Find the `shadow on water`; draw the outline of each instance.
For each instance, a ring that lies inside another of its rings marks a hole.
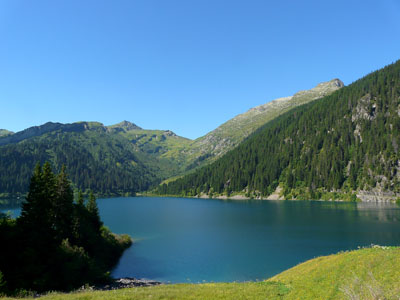
[[[156,258],[148,258],[144,256],[138,256],[135,251],[130,251],[128,250],[120,260],[118,264],[114,268],[112,272],[113,276],[117,278],[121,277],[125,277],[129,274],[134,274],[134,277],[139,278],[147,279],[162,278],[167,278],[172,274],[169,274],[163,269],[159,267],[162,263],[162,261]],[[141,242],[140,241],[134,243],[131,247],[131,249],[139,246]]]

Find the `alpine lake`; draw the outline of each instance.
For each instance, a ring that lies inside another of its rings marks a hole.
[[[133,244],[124,254],[112,272],[113,277],[130,277],[151,279],[163,282],[180,283],[251,281],[263,280],[307,260],[315,257],[368,246],[372,244],[390,246],[400,245],[400,205],[383,203],[359,203],[308,201],[273,201],[251,200],[246,201],[186,198],[154,197],[98,198],[101,219],[113,232],[129,234],[134,240]],[[15,216],[19,215],[21,209],[9,207],[1,210],[10,211]]]

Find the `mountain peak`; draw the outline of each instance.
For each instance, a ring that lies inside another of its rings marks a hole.
[[[296,100],[300,98],[306,97],[307,98],[314,99],[314,100],[325,96],[328,95],[341,88],[344,87],[344,83],[339,79],[336,78],[329,81],[319,83],[318,85],[313,88],[309,90],[305,90],[297,92],[293,97]]]
[[[332,82],[332,83],[336,85],[336,86],[340,88],[345,86],[344,84],[340,79],[336,78],[330,81]]]
[[[344,84],[340,79],[336,78],[329,81],[320,83],[316,86],[316,88],[321,87],[319,88],[323,87],[340,88],[344,87]]]
[[[107,127],[111,129],[123,129],[124,131],[137,130],[141,130],[142,128],[131,122],[125,120],[121,122],[114,125],[108,126]]]

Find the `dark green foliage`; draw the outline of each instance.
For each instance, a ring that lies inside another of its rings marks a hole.
[[[89,213],[95,217],[99,218],[99,213],[97,205],[96,199],[92,191],[90,191],[89,198],[89,200],[87,204],[87,209]]]
[[[79,202],[74,204],[73,193],[64,167],[62,167],[60,173],[56,175],[52,172],[50,164],[46,162],[41,169],[40,163],[36,165],[31,181],[28,195],[22,207],[21,215],[16,221],[4,216],[0,221],[0,269],[3,273],[7,285],[5,291],[10,292],[22,289],[39,291],[52,290],[69,290],[80,286],[86,283],[94,283],[108,279],[106,274],[117,261],[123,250],[130,245],[130,239],[118,237],[104,228],[99,215],[95,197],[92,192],[86,208],[83,204],[83,198],[81,193]]]
[[[265,125],[238,147],[214,163],[180,179],[161,186],[157,190],[159,194],[195,195],[201,192],[209,194],[212,192],[220,194],[233,191],[259,195],[270,195],[279,183],[283,187],[286,198],[320,198],[324,193],[339,191],[351,194],[352,190],[380,187],[395,192],[400,192],[398,168],[399,159],[400,131],[399,107],[400,103],[400,61],[381,69],[328,96],[292,110]]]
[[[83,206],[84,204],[84,200],[82,190],[79,190],[78,193],[77,204]]]
[[[50,161],[59,173],[63,164],[65,166],[65,170],[69,175],[75,188],[85,190],[91,189],[101,194],[116,194],[133,193],[146,189],[160,180],[156,175],[156,168],[146,166],[138,156],[133,144],[127,139],[121,136],[107,133],[103,127],[86,130],[72,131],[58,130],[49,132],[14,143],[0,145],[0,193],[8,193],[13,195],[19,193],[26,193],[29,186],[29,180],[36,161],[42,163]]]
[[[6,282],[4,281],[4,277],[1,271],[0,272],[0,296],[6,292]]]

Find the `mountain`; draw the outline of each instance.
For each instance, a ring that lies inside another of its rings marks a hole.
[[[5,136],[7,136],[12,134],[14,133],[5,129],[0,129],[0,137]]]
[[[295,95],[274,100],[262,105],[253,108],[244,113],[239,115],[228,121],[206,135],[195,140],[191,145],[188,151],[189,155],[188,161],[189,165],[188,170],[194,166],[199,165],[203,165],[221,156],[234,148],[259,128],[283,113],[293,108],[320,98],[330,94],[344,86],[343,82],[338,79],[334,79],[330,81],[321,83],[309,90],[297,92]]]
[[[66,164],[69,173],[77,188],[86,189],[90,188],[102,194],[115,194],[132,193],[148,189],[163,180],[184,174],[202,165],[206,165],[234,148],[260,127],[291,108],[327,95],[344,86],[340,80],[335,79],[318,85],[311,90],[298,92],[293,96],[276,100],[252,109],[230,120],[205,136],[194,141],[179,136],[168,130],[147,130],[127,121],[108,126],[98,122],[79,122],[67,124],[49,122],[40,126],[31,127],[16,133],[4,132],[0,137],[0,176],[0,194],[13,194],[26,191],[31,171],[36,162],[51,161],[57,172],[62,164]]]
[[[393,199],[400,195],[400,60],[355,82],[323,98],[295,108],[274,119],[236,148],[210,165],[202,168],[194,173],[159,187],[158,192],[162,194],[205,195],[217,194],[231,196],[232,192],[250,197],[267,197],[274,193],[275,197],[289,199],[343,199],[354,200],[358,198],[364,200]]]
[[[81,122],[69,124],[54,123],[50,122],[40,126],[32,127],[12,135],[0,137],[0,194],[13,194],[27,192],[29,179],[36,162],[50,161],[57,172],[61,169],[62,163],[66,165],[68,173],[76,188],[85,189],[92,189],[99,193],[117,195],[145,190],[169,176],[173,175],[177,162],[160,157],[167,148],[170,152],[181,143],[188,143],[187,139],[179,137],[170,131],[162,131],[144,130],[132,123],[125,121],[116,125],[106,126],[97,122]]]

